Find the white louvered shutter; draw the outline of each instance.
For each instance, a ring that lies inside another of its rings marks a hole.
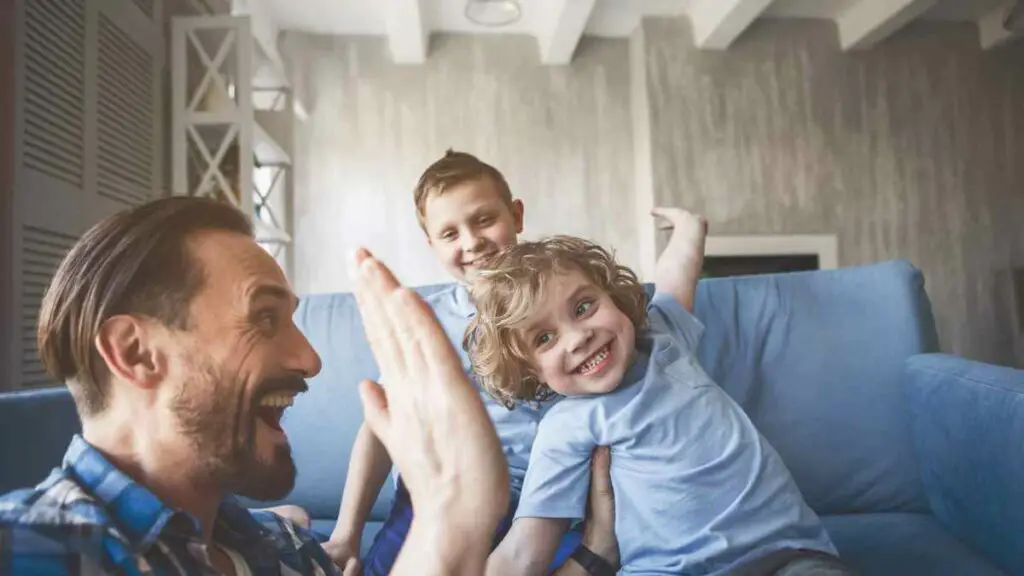
[[[17,0],[15,177],[16,213],[13,308],[19,321],[13,329],[10,380],[15,388],[50,385],[38,357],[34,338],[40,303],[56,266],[82,232],[101,218],[154,197],[161,188],[163,133],[160,79],[165,53],[162,0]]]

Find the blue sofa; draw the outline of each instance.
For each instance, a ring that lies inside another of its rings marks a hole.
[[[809,503],[822,517],[841,554],[866,575],[1024,575],[1024,372],[937,354],[936,333],[921,273],[905,262],[897,261],[839,270],[702,281],[695,309],[707,328],[699,353],[706,370],[740,403],[785,460]],[[348,293],[305,296],[295,318],[323,358],[323,372],[310,382],[310,392],[300,397],[283,422],[292,442],[299,471],[297,485],[286,501],[306,507],[314,518],[314,528],[325,535],[331,531],[346,473],[350,447],[362,418],[355,383],[378,373],[363,335],[358,313]],[[62,389],[0,395],[0,491],[37,482],[57,463],[78,424],[68,393]],[[393,492],[389,482],[375,506],[364,539],[368,544],[387,512]],[[439,287],[422,287],[426,294]]]

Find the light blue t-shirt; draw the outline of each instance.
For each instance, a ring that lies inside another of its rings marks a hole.
[[[521,490],[529,461],[531,449],[541,418],[554,402],[534,403],[519,402],[512,411],[498,402],[481,388],[474,378],[470,359],[462,344],[465,331],[476,310],[466,287],[456,284],[428,296],[424,300],[432,309],[459,354],[464,370],[479,390],[486,409],[495,427],[509,466],[511,489],[515,497]]]
[[[657,294],[648,309],[650,327],[637,335],[637,358],[618,389],[608,394],[563,399],[549,410],[539,427],[516,517],[583,519],[588,492],[591,454],[596,445],[611,446],[611,470],[616,510],[616,531],[624,574],[717,574],[782,548],[798,548],[837,553],[815,513],[808,507],[781,458],[764,439],[739,405],[708,377],[699,364],[695,352],[704,327],[671,296]]]

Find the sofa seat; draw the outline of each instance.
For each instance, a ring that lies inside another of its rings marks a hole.
[[[1005,576],[1005,572],[1000,570],[946,531],[933,516],[925,514],[903,513],[874,513],[825,516],[822,520],[843,559],[859,569],[862,574],[874,576]]]

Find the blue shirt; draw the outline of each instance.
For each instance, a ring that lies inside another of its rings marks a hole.
[[[466,328],[477,311],[466,287],[460,284],[453,285],[424,298],[432,309],[452,343],[458,351],[464,370],[479,390],[486,409],[494,425],[508,463],[513,498],[520,493],[529,463],[530,454],[540,421],[553,402],[519,402],[514,410],[510,410],[497,401],[479,386],[474,377],[470,359],[462,344]]]
[[[616,509],[616,528],[624,574],[717,574],[780,549],[808,549],[836,553],[816,514],[808,507],[780,457],[756,429],[743,410],[700,367],[695,352],[704,327],[671,296],[657,294],[648,309],[649,329],[638,333],[636,359],[619,388],[609,394],[567,398],[552,407],[540,425],[516,517],[582,519],[589,485],[589,460],[594,446],[605,445],[612,448],[611,471]]]
[[[214,574],[197,520],[188,514],[168,508],[154,494],[119,470],[79,436],[73,437],[61,467],[35,488],[22,490],[0,496],[0,574],[44,574],[50,576],[89,574],[169,575]],[[213,534],[214,542],[242,556],[254,576],[275,575],[333,575],[338,573],[325,552],[309,533],[270,512],[250,512],[230,496],[221,503]]]

